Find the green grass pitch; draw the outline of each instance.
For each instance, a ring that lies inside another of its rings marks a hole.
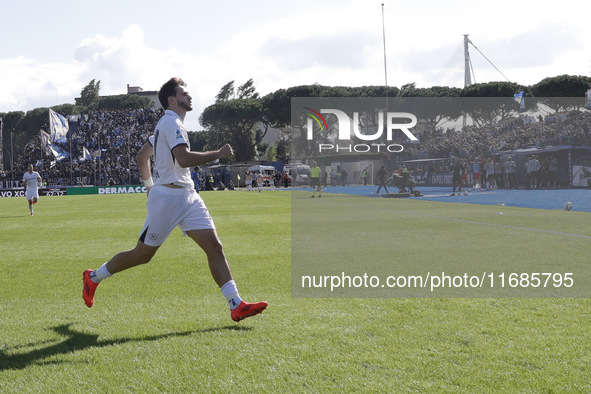
[[[322,200],[310,200],[305,192],[203,192],[214,219],[241,294],[246,300],[269,300],[269,308],[261,315],[234,324],[225,301],[210,275],[203,252],[177,228],[149,264],[116,275],[98,286],[94,308],[86,308],[81,297],[83,269],[98,267],[116,252],[134,247],[145,216],[145,195],[72,196],[42,198],[30,218],[25,198],[0,198],[0,392],[245,392],[544,392],[591,392],[591,301],[583,298],[296,298],[291,295],[291,252],[292,198],[312,216],[332,205],[357,207],[367,201],[353,196],[326,195]],[[495,208],[430,202],[371,200],[372,208],[396,211],[397,222],[413,237],[422,232],[434,240],[428,247],[408,251],[409,257],[421,253],[436,257],[449,240],[436,234],[452,234],[470,239],[479,223],[491,223],[478,237],[490,236],[496,242],[506,229],[496,225]],[[539,229],[538,233],[514,231],[510,238],[518,248],[498,248],[498,258],[509,259],[514,252],[528,257],[536,251],[531,238],[545,239],[547,230],[591,236],[588,213],[570,212],[566,221],[562,212],[505,208],[504,219],[512,226]],[[590,241],[583,236],[559,252],[569,259],[587,260]],[[442,224],[441,217],[455,219]]]

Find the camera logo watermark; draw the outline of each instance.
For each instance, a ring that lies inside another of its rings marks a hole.
[[[412,143],[419,140],[410,130],[417,124],[417,118],[414,114],[406,112],[389,112],[379,111],[375,114],[377,119],[371,133],[362,133],[361,128],[360,114],[358,111],[352,112],[352,118],[344,111],[337,109],[329,109],[323,108],[318,111],[308,107],[304,107],[308,117],[306,125],[306,137],[308,141],[314,141],[314,129],[316,125],[319,130],[328,134],[336,134],[335,143],[318,143],[318,152],[334,151],[357,152],[357,153],[374,151],[379,152],[383,150],[390,152],[402,152],[404,148],[401,144],[391,144],[395,131],[400,130]],[[353,135],[358,140],[369,143],[343,145],[342,142],[351,141]],[[330,129],[327,120],[331,116],[336,117],[336,122],[331,123],[334,128]],[[385,138],[388,143],[378,143]],[[322,115],[330,115],[326,117]]]

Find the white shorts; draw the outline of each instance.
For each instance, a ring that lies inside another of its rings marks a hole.
[[[26,196],[27,200],[31,200],[34,198],[38,199],[39,198],[38,189],[29,189],[29,187],[26,191]]]
[[[161,186],[155,186],[150,191],[147,204],[147,211],[148,211],[144,225],[140,234],[140,240],[147,245],[152,246],[160,246],[168,237],[174,228],[178,226],[182,230],[184,235],[190,230],[211,229],[215,230],[215,226],[207,208],[199,194],[194,189],[182,188],[178,189]]]

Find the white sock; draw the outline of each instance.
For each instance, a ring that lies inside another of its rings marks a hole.
[[[229,304],[231,310],[235,309],[239,306],[242,301],[241,297],[239,296],[237,288],[234,280],[230,280],[221,287],[221,291],[227,300]]]
[[[104,263],[103,265],[96,270],[90,273],[90,278],[93,282],[98,283],[107,278],[112,276],[112,275],[108,270],[106,266],[107,263]]]

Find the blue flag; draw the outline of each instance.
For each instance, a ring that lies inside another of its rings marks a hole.
[[[67,120],[61,115],[49,109],[49,115],[50,131],[51,141],[55,143],[66,143],[67,141],[66,136],[69,129],[69,125]]]
[[[48,144],[49,148],[56,159],[57,161],[61,161],[69,157],[69,153],[58,146],[54,144]]]
[[[525,104],[524,91],[520,91],[519,93],[514,94],[514,98],[520,105],[519,112],[521,113],[525,111]]]

